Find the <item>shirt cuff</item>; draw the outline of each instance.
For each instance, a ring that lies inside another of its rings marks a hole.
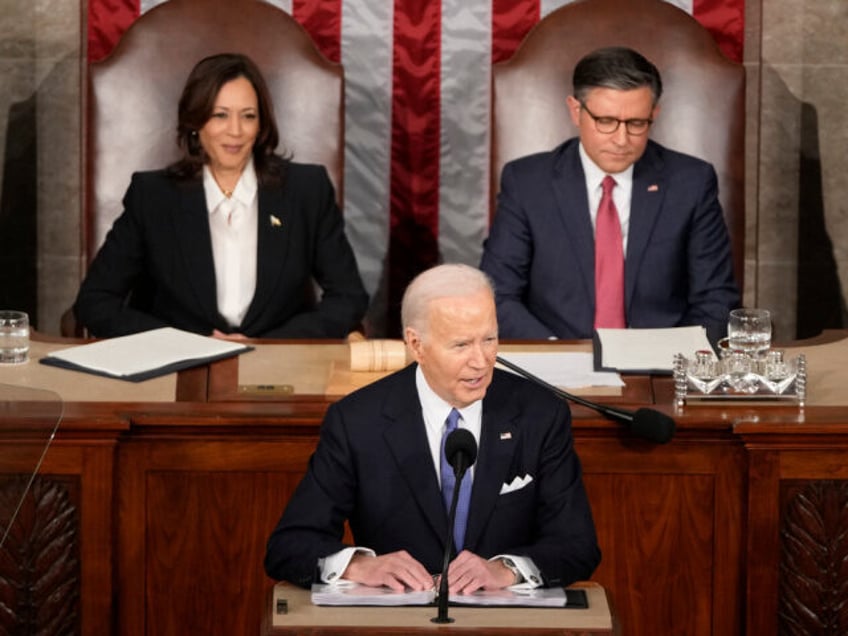
[[[520,576],[519,581],[509,587],[517,589],[533,589],[542,586],[543,583],[541,573],[533,561],[529,557],[501,554],[489,559],[490,561],[501,560],[508,561],[518,572]]]
[[[357,547],[349,547],[321,559],[319,559],[318,565],[322,582],[327,583],[334,583],[339,581],[343,581],[342,575],[346,570],[353,556],[358,553],[363,553],[373,557],[377,555],[372,549]]]

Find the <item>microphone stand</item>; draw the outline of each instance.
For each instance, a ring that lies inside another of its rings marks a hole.
[[[451,623],[455,620],[448,617],[448,599],[449,595],[448,574],[448,570],[453,543],[453,530],[460,489],[460,485],[466,471],[466,467],[462,467],[456,471],[455,486],[453,490],[452,499],[449,511],[448,522],[445,539],[445,550],[443,564],[438,593],[438,613],[436,617],[431,618],[431,622],[440,624]]]
[[[667,443],[672,439],[677,425],[672,418],[656,410],[647,408],[640,408],[635,413],[622,409],[596,403],[572,394],[554,386],[517,365],[497,355],[497,362],[527,379],[547,389],[559,397],[579,404],[602,414],[628,427],[633,434],[656,443]]]
[[[497,355],[496,361],[506,367],[514,371],[525,378],[535,382],[559,396],[563,398],[597,411],[600,405],[594,403],[578,396],[567,392],[549,383],[535,375],[530,374],[529,372],[515,364]],[[619,410],[603,405],[602,409],[610,410],[614,412]],[[605,411],[601,410],[602,414]]]

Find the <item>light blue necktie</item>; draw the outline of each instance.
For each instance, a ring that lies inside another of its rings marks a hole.
[[[441,489],[446,511],[449,515],[455,484],[455,477],[454,472],[445,455],[445,443],[449,434],[456,429],[461,416],[459,412],[454,408],[450,412],[446,422],[446,429],[441,441],[440,454]],[[471,491],[471,477],[470,470],[467,470],[461,481],[454,526],[454,539],[456,550],[458,552],[463,548]]]

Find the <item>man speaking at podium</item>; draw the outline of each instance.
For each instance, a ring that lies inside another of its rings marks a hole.
[[[476,462],[461,480],[448,575],[451,594],[502,588],[521,582],[528,587],[561,586],[590,577],[600,560],[594,525],[572,439],[568,404],[519,376],[494,368],[499,341],[493,290],[485,274],[467,265],[441,265],[421,273],[409,286],[402,301],[403,336],[415,363],[330,405],[322,425],[319,442],[302,479],[268,542],[264,568],[270,577],[302,586],[345,579],[367,585],[416,590],[430,589],[445,560],[448,514],[442,489],[453,477],[445,477],[442,439],[453,425],[470,430],[479,448]],[[349,521],[354,544],[343,543],[344,521]]]

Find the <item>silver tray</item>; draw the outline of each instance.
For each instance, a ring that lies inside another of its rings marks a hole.
[[[761,357],[754,357],[739,351],[723,350],[720,358],[711,351],[699,351],[690,357],[679,353],[675,355],[673,367],[676,405],[683,406],[686,402],[721,400],[791,401],[803,407],[806,399],[806,357],[802,354],[786,359],[782,350],[769,350]]]

